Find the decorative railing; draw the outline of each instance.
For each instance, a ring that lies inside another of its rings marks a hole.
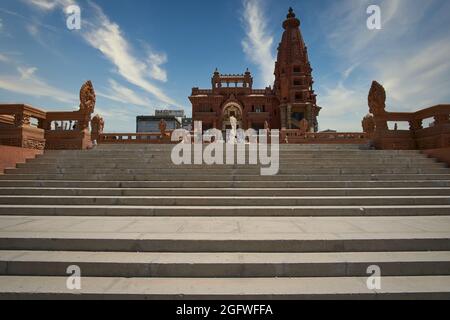
[[[378,83],[374,81],[369,94],[369,102],[370,114],[364,118],[363,123],[364,131],[370,134],[375,146],[380,149],[417,149],[421,150],[445,148],[450,147],[450,105],[438,105],[415,112],[386,112],[386,93],[383,87]],[[407,122],[409,126],[409,130],[398,130],[398,123]],[[395,123],[394,130],[389,129],[388,123]],[[431,120],[427,128],[425,124],[426,119]]]
[[[0,105],[0,114],[2,117],[0,133],[0,144],[5,145],[26,148],[42,150],[45,148],[45,132],[42,128],[42,124],[46,117],[46,113],[40,110],[27,105]]]
[[[213,92],[213,90],[209,89],[200,89],[194,88],[192,91],[192,96],[203,95],[211,95]]]
[[[95,107],[95,93],[91,82],[87,81],[82,87],[80,91],[80,107],[78,111],[70,112],[48,112],[26,105],[0,105],[0,144],[40,150],[45,149],[86,149],[92,147],[91,134],[89,127],[91,122],[91,116]],[[96,126],[97,131],[104,128]]]
[[[304,132],[298,129],[290,129],[286,130],[282,130],[280,136],[280,143],[297,144],[367,144],[369,141],[369,135],[364,133],[321,132],[319,133]]]
[[[161,133],[103,133],[99,134],[98,141],[96,141],[100,144],[150,144],[171,143],[170,138],[172,132],[167,132],[162,137]]]

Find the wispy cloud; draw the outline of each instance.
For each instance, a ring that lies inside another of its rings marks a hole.
[[[248,60],[257,65],[264,86],[272,85],[274,81],[274,74],[275,58],[272,52],[274,39],[272,35],[267,31],[266,19],[263,10],[262,5],[260,0],[243,0],[243,5],[244,9],[242,18],[246,32],[246,37],[242,42],[243,49]]]
[[[152,106],[152,102],[148,98],[136,93],[136,92],[120,84],[112,79],[108,80],[110,86],[105,93],[101,92],[97,92],[98,96],[101,96],[107,99],[125,104],[139,106],[148,107]]]
[[[148,77],[149,69],[156,69],[157,70],[162,61],[156,61],[160,64],[149,65],[145,60],[138,59],[133,53],[132,47],[125,37],[119,25],[110,21],[108,17],[104,14],[101,8],[91,3],[96,13],[96,19],[92,19],[88,25],[87,30],[83,31],[83,36],[90,45],[100,51],[104,56],[108,60],[116,66],[118,75],[119,74],[130,83],[139,87],[152,95],[158,100],[164,103],[172,105],[179,105],[160,88],[149,81]],[[156,76],[162,77],[161,73]]]
[[[4,54],[0,54],[0,62],[7,63],[5,62],[9,62],[9,58],[5,55]]]
[[[383,84],[387,90],[389,110],[412,111],[435,104],[446,102],[450,99],[448,88],[450,84],[450,64],[448,60],[450,53],[450,37],[445,30],[449,28],[447,16],[441,12],[450,12],[450,2],[437,0],[424,1],[416,0],[398,0],[394,1],[382,0],[375,1],[380,6],[382,15],[382,30],[371,31],[367,29],[365,10],[374,1],[364,0],[359,1],[343,0],[327,9],[319,19],[324,31],[328,35],[326,39],[336,62],[336,70],[341,70],[341,76],[330,76],[326,81],[318,83],[318,103],[323,109],[319,120],[322,130],[326,127],[344,126],[353,130],[360,130],[361,116],[368,112],[367,97],[371,81],[376,79]]]
[[[118,24],[110,20],[100,7],[93,2],[89,1],[90,10],[83,17],[83,28],[80,34],[89,45],[102,53],[103,57],[112,63],[115,67],[117,73],[130,83],[142,89],[153,96],[154,98],[162,103],[176,106],[180,106],[177,102],[166,94],[163,89],[151,82],[151,79],[167,82],[167,73],[161,66],[168,61],[165,54],[157,54],[153,52],[146,58],[140,58],[134,54],[133,47],[127,39],[123,31]],[[57,9],[63,9],[67,6],[76,2],[72,0],[23,0],[43,10],[49,11]]]
[[[35,6],[36,7],[41,10],[47,11],[51,11],[59,7],[65,7],[71,5],[75,3],[75,1],[71,0],[22,0],[24,1]]]
[[[32,78],[34,74],[35,74],[38,69],[35,67],[30,67],[26,68],[22,67],[18,67],[18,72],[20,73],[21,79],[28,79]]]
[[[161,67],[163,65],[168,62],[167,55],[165,54],[159,54],[151,52],[149,54],[148,62],[149,64],[150,74],[153,79],[158,80],[163,82],[167,82],[168,79],[166,70]]]
[[[74,94],[67,92],[49,84],[45,81],[36,75],[37,68],[33,67],[17,67],[17,74],[12,76],[6,76],[0,75],[0,89],[29,96],[38,97],[45,97],[57,101],[70,104],[76,104],[77,100]]]

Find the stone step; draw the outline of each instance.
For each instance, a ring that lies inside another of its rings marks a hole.
[[[301,145],[301,144],[296,145],[292,144],[282,144],[279,149],[290,150],[322,150],[326,151],[331,150],[369,150],[368,146],[363,144],[359,145],[339,144],[311,144],[307,145],[305,144]],[[103,144],[95,147],[92,151],[124,150],[130,151],[141,150],[170,150],[175,146],[173,145],[122,145],[109,145]],[[248,147],[248,145],[245,146]]]
[[[82,279],[82,291],[70,291],[66,286],[67,277],[46,277],[6,276],[0,278],[0,299],[96,299],[171,300],[185,299],[190,300],[260,300],[287,299],[297,300],[326,299],[348,299],[352,300],[369,299],[409,299],[413,300],[428,299],[450,299],[450,277],[446,276],[394,277],[383,277],[381,290],[369,290],[367,286],[367,277],[307,278],[197,278],[93,278],[87,277]],[[220,309],[211,313],[220,314]]]
[[[222,188],[260,188],[264,189],[277,188],[309,188],[313,189],[320,188],[368,188],[372,189],[381,188],[450,188],[450,180],[402,180],[394,181],[390,180],[356,181],[328,181],[324,178],[323,181],[224,181],[219,179],[215,181],[131,181],[127,180],[103,181],[99,180],[95,181],[77,180],[10,180],[8,175],[3,181],[0,176],[0,187],[9,187],[13,188],[20,187],[45,188],[88,188],[92,189],[105,188],[207,188],[211,189]]]
[[[214,168],[218,169],[235,168],[247,168],[260,167],[260,165],[252,165],[248,164],[242,165],[215,165],[211,166],[207,165],[182,165],[178,166],[173,164],[170,160],[164,161],[142,161],[139,159],[130,159],[126,161],[117,161],[105,159],[104,161],[100,160],[94,160],[81,162],[69,160],[65,161],[33,161],[22,164],[18,167],[32,167],[49,166],[52,168],[57,167],[68,168],[66,167],[85,168],[122,168],[126,169],[135,167],[140,168],[171,168],[175,167],[198,168]],[[352,159],[346,159],[341,161],[333,160],[311,160],[288,162],[281,160],[279,163],[281,168],[314,167],[320,166],[345,168],[352,167],[356,168],[373,167],[405,168],[412,167],[430,167],[448,168],[446,164],[436,162],[430,159],[398,161],[392,160],[387,161],[381,160],[361,160],[355,161]]]
[[[0,195],[0,205],[54,205],[87,206],[91,205],[108,206],[180,206],[184,207],[191,206],[204,206],[210,208],[212,212],[214,206],[233,207],[258,206],[296,207],[307,206],[437,206],[442,205],[450,207],[450,196],[360,196],[358,197],[342,196],[331,197],[327,196],[315,197],[281,196],[277,197],[259,196],[224,196],[220,195],[212,196],[140,196],[136,197],[130,196],[55,196],[41,195],[37,196],[33,195],[29,196],[19,195]]]
[[[259,165],[216,165],[212,166],[204,165],[181,165],[150,163],[143,162],[141,163],[104,163],[100,165],[89,163],[23,163],[17,164],[17,168],[22,169],[47,170],[70,169],[156,169],[196,169],[200,170],[209,169],[225,169],[244,169],[259,168]],[[304,167],[338,169],[355,168],[364,169],[381,169],[387,167],[387,163],[355,163],[357,162],[343,163],[338,165],[334,162],[325,163],[323,162],[318,163],[316,162],[304,162],[300,165]],[[418,168],[416,169],[437,168],[447,168],[446,164],[434,162],[414,163],[400,163],[396,162],[389,165],[388,168],[391,169]],[[280,163],[280,169],[292,169],[292,164]]]
[[[103,149],[81,150],[46,150],[44,154],[51,155],[75,155],[98,154],[128,153],[152,153],[159,154],[170,153],[174,149],[175,145],[168,145],[167,147],[161,148],[147,148],[131,149],[126,147],[112,150]],[[421,154],[421,152],[417,150],[373,150],[351,149],[339,149],[325,148],[320,149],[290,148],[286,148],[280,145],[279,152],[288,154],[291,153],[323,153],[327,152],[338,153],[363,153],[372,154],[376,153],[381,154],[397,154],[408,155]],[[248,152],[250,149],[250,145],[246,145],[244,149]],[[227,147],[232,148],[228,145],[223,148],[225,152]],[[266,148],[271,151],[272,147],[269,146]],[[202,150],[205,151],[207,147],[203,146]],[[198,146],[192,146],[192,151]],[[234,151],[238,150],[236,145]],[[239,150],[242,150],[240,146]],[[256,146],[254,146],[257,150]]]
[[[155,149],[156,150],[142,150],[138,151],[122,150],[101,151],[87,150],[47,151],[38,157],[82,157],[101,156],[108,155],[115,156],[119,155],[123,156],[132,155],[142,155],[164,157],[164,156],[171,157],[172,149],[159,150]],[[299,150],[290,150],[281,148],[277,151],[281,155],[289,156],[302,155],[321,155],[325,154],[338,155],[361,155],[365,154],[369,155],[388,156],[418,156],[427,157],[419,151],[373,150],[307,150],[303,151]],[[235,153],[244,151],[248,154],[249,152],[262,151],[259,149],[251,149],[247,148],[243,149],[236,149],[230,151]],[[270,153],[272,150],[276,151],[275,149],[267,148],[266,150],[262,150]],[[198,151],[193,148],[190,153]],[[225,154],[228,150],[224,148],[223,151]],[[206,150],[205,148],[201,152],[205,154]]]
[[[170,278],[205,278],[214,277],[218,278],[283,277],[365,277],[369,266],[376,265],[381,269],[383,277],[394,276],[450,276],[450,252],[413,252],[307,253],[177,253],[79,252],[51,251],[0,251],[0,276],[58,276],[63,277],[67,275],[67,268],[72,265],[77,265],[81,270],[83,277],[102,277],[147,278],[161,277]]]
[[[122,175],[179,175],[193,175],[197,176],[222,175],[242,176],[243,175],[257,175],[261,173],[261,168],[231,169],[219,169],[211,167],[202,169],[181,167],[180,168],[164,169],[98,169],[43,169],[33,168],[5,169],[5,174],[39,174],[43,175],[47,174],[88,175],[103,175],[107,174]],[[446,174],[450,175],[450,168],[381,168],[377,169],[369,168],[325,168],[313,167],[311,168],[283,169],[279,169],[279,175],[320,175],[359,174]]]
[[[269,196],[273,197],[280,196],[439,196],[450,196],[450,187],[430,188],[213,188],[215,189],[207,188],[80,188],[72,187],[68,188],[20,187],[0,187],[0,195],[30,195],[53,196],[219,196]]]
[[[334,175],[330,174],[314,175],[280,175],[272,176],[250,175],[231,176],[226,174],[216,175],[160,175],[156,174],[148,175],[116,174],[112,172],[109,174],[14,174],[0,175],[0,180],[64,180],[87,181],[216,181],[271,181],[269,182],[278,181],[364,181],[389,180],[450,180],[450,174],[357,174],[344,174]]]
[[[407,156],[387,155],[389,156],[377,155],[367,155],[363,154],[353,155],[346,154],[340,155],[335,155],[327,153],[323,153],[315,155],[311,154],[297,155],[299,154],[289,155],[280,155],[279,159],[282,159],[283,162],[289,163],[310,160],[318,160],[320,161],[325,160],[336,161],[357,160],[361,161],[382,160],[398,161],[407,160],[434,160],[428,158],[423,155]],[[70,161],[74,162],[95,161],[117,161],[121,162],[132,161],[138,159],[141,161],[164,162],[172,163],[170,155],[166,156],[156,156],[141,154],[143,155],[136,154],[138,155],[126,155],[122,156],[116,155],[105,155],[77,157],[71,157],[47,156],[38,157],[37,159],[31,160],[38,162],[43,160],[50,161],[57,161],[61,162]],[[247,155],[245,159],[250,159]],[[191,158],[191,162],[193,162],[193,158]]]
[[[256,205],[252,206],[222,205],[215,206],[211,205],[203,206],[178,206],[110,205],[82,205],[78,203],[75,205],[59,205],[55,204],[43,205],[32,204],[34,205],[16,204],[0,205],[0,215],[7,216],[46,216],[113,217],[371,217],[427,216],[449,216],[450,205],[372,205],[357,204],[353,205],[344,205],[294,206],[282,206],[278,205],[264,206]]]
[[[117,252],[207,252],[212,253],[219,252],[302,253],[337,252],[440,251],[450,251],[450,216],[387,217],[200,217],[65,217],[0,216],[0,250],[62,251]]]

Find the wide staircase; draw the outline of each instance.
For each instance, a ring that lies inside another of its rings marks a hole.
[[[91,151],[59,151],[49,152],[0,176],[0,298],[8,298],[184,299],[383,299],[450,298],[450,169],[414,151],[375,151],[356,146],[325,145],[321,146],[281,145],[281,169],[277,176],[261,176],[259,166],[174,166],[170,159],[171,145],[102,145]],[[81,290],[71,290],[66,286],[68,267],[74,265],[81,269]],[[381,288],[367,287],[369,266],[378,266],[381,271]]]

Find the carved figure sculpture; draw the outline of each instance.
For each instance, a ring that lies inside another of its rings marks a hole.
[[[373,81],[369,94],[368,98],[369,112],[375,116],[379,115],[385,112],[386,104],[386,93],[384,87],[376,81]]]
[[[91,81],[86,81],[83,85],[80,90],[80,111],[84,111],[87,113],[91,114],[94,112],[96,101],[96,95]]]
[[[362,122],[363,132],[371,134],[375,132],[375,128],[376,126],[374,118],[375,117],[371,114],[369,114],[364,117]]]
[[[300,129],[299,127],[301,134],[304,134],[308,132],[309,128],[309,124],[307,120],[305,119],[304,119],[300,121]]]
[[[98,136],[99,134],[103,133],[104,127],[104,122],[103,118],[99,115],[98,114],[94,116],[91,121],[91,127],[92,135]]]
[[[82,86],[80,90],[80,103],[79,110],[83,115],[83,120],[79,122],[78,128],[77,129],[81,131],[88,129],[89,124],[91,119],[91,116],[94,111],[96,102],[96,95],[91,81],[86,81]]]
[[[161,119],[159,125],[160,132],[161,134],[161,138],[164,138],[166,135],[167,124],[165,120],[163,119]]]
[[[229,141],[230,144],[236,144],[237,140],[237,120],[234,116],[230,116],[230,123],[232,128],[230,132]]]

